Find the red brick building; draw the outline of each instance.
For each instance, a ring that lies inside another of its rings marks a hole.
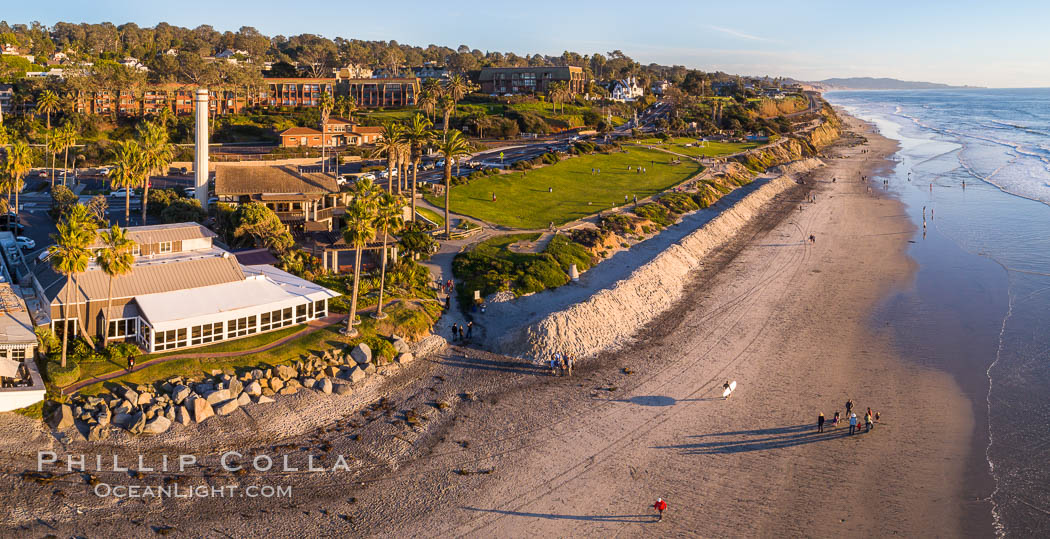
[[[585,85],[584,74],[582,68],[571,66],[550,67],[482,68],[478,78],[483,93],[495,95],[510,95],[540,93],[547,93],[551,82],[566,82],[571,93],[583,93]]]

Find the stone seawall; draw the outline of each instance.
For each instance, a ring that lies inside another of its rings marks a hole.
[[[778,195],[796,185],[796,175],[807,172],[822,164],[818,159],[806,159],[784,166],[781,175],[772,179],[758,181],[764,183],[676,242],[610,286],[599,289],[585,299],[550,313],[515,330],[510,331],[497,340],[496,347],[500,353],[539,361],[550,357],[555,352],[565,352],[582,358],[622,346],[641,328],[672,307],[681,299],[696,270],[708,254],[728,241]]]

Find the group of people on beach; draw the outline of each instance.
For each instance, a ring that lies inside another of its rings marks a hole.
[[[857,415],[854,411],[855,405],[853,400],[849,399],[845,404],[846,416],[849,428],[849,436],[859,432],[859,421]],[[864,414],[865,432],[870,432],[878,422],[880,418],[880,413],[868,407],[866,413]],[[823,433],[826,421],[823,412],[818,414],[817,425],[817,433]],[[833,428],[837,428],[840,420],[840,412],[836,410],[830,423]]]
[[[461,325],[454,323],[452,326],[452,332],[453,340],[467,340],[471,339],[473,330],[473,321],[468,321],[466,325]]]
[[[571,376],[574,369],[576,361],[575,357],[565,353],[555,352],[549,361],[550,371],[550,376]]]

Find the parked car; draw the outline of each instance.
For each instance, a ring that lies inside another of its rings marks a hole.
[[[16,239],[16,243],[21,249],[26,250],[30,250],[35,248],[35,241],[31,238],[23,236],[18,236]]]
[[[41,252],[37,257],[36,259],[37,263],[41,263],[45,262],[49,257],[50,259],[51,252],[47,249],[45,249],[41,251]]]
[[[184,189],[185,196],[189,198],[195,198],[196,194],[196,191],[194,187],[192,187]]]
[[[16,222],[14,223],[7,223],[0,226],[0,230],[3,230],[13,232],[17,235],[24,233],[25,229],[25,225]]]
[[[433,170],[436,168],[434,163],[433,162],[429,162],[421,165],[421,170],[428,171]]]
[[[123,198],[127,196],[128,190],[129,189],[123,188],[111,192],[109,195],[111,197],[119,197]]]
[[[364,173],[359,176],[360,179],[365,179],[369,180],[374,181],[377,179],[375,174],[368,172],[369,173]]]

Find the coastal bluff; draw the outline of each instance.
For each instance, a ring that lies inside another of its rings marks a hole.
[[[493,343],[497,352],[540,362],[558,352],[584,357],[625,346],[637,331],[674,306],[684,295],[696,272],[702,265],[706,256],[727,242],[779,195],[798,185],[796,181],[799,175],[822,165],[821,160],[810,158],[792,162],[770,170],[776,177],[756,180],[752,185],[739,189],[747,193],[733,199],[727,207],[705,209],[686,216],[679,225],[692,230],[634,269],[625,277],[605,286],[588,284],[589,271],[578,284],[566,288],[593,287],[580,301],[558,307],[538,319],[503,334]],[[552,301],[561,289],[532,296],[548,296]]]

